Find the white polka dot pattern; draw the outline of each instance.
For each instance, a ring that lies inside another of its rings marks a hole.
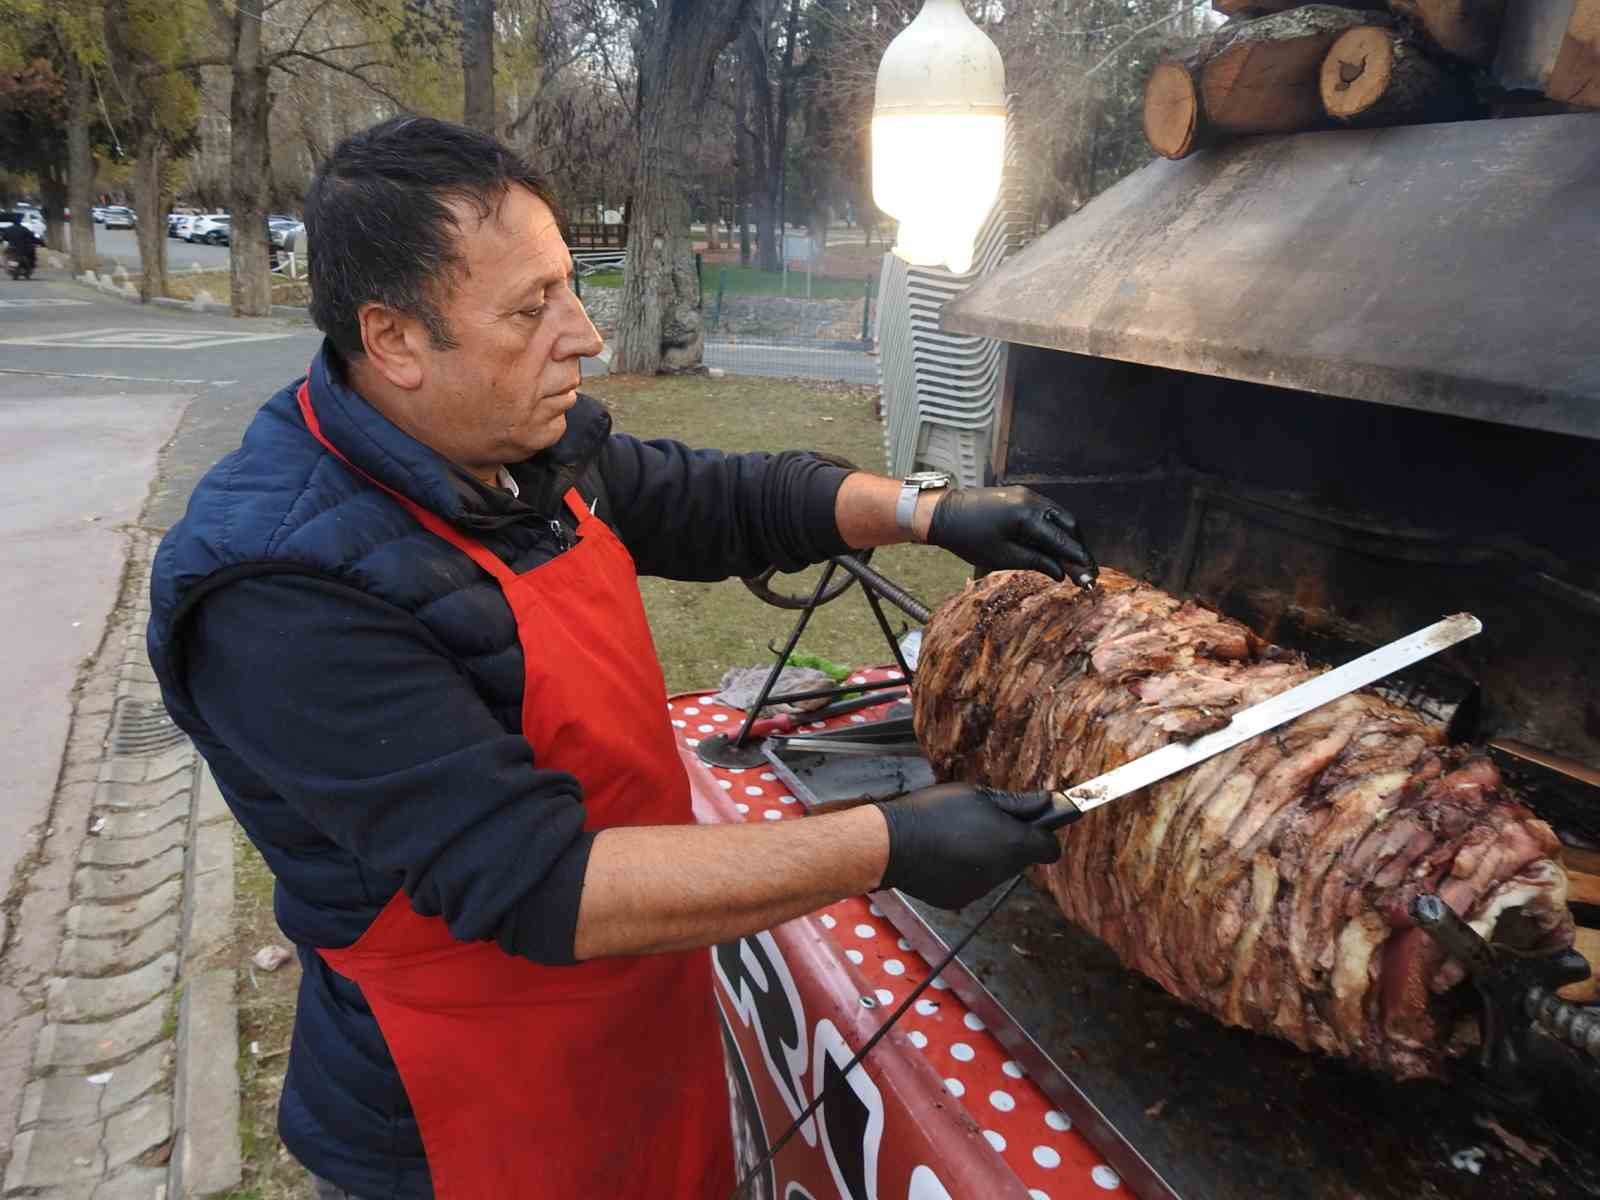
[[[874,1053],[921,1054],[935,1069],[943,1104],[963,1110],[983,1132],[986,1141],[1027,1190],[1030,1200],[1101,1200],[1109,1193],[1130,1200],[1132,1194],[990,1033],[940,978],[899,1022],[899,1036]],[[839,994],[853,1005],[872,1005],[871,1022],[886,1018],[899,997],[927,978],[929,965],[882,914],[880,905],[856,896],[813,914],[811,932],[833,946],[841,979],[851,980]],[[705,768],[717,782],[716,789],[697,784],[696,806],[708,805],[716,820],[779,822],[803,818],[804,810],[773,771],[759,768]],[[696,694],[669,700],[667,717],[683,746],[697,746],[704,725],[730,732],[747,714],[715,703],[713,696]],[[807,729],[846,728],[859,723],[842,717],[806,724]],[[899,673],[878,668],[855,673],[859,681],[897,678]],[[879,719],[885,710],[871,709],[859,714],[863,721]]]

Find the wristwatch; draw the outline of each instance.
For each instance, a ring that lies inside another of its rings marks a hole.
[[[923,491],[946,488],[952,484],[953,476],[948,472],[936,470],[926,470],[909,474],[903,480],[896,507],[896,522],[899,529],[907,535],[913,534],[913,518],[918,498]]]

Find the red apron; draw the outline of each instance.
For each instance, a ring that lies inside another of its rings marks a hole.
[[[353,946],[319,952],[334,970],[360,985],[380,1024],[418,1121],[437,1200],[591,1200],[724,1197],[735,1184],[726,1082],[709,951],[604,959],[567,967],[545,967],[505,953],[493,942],[458,942],[441,919],[419,916],[402,889]],[[565,499],[578,521],[578,544],[531,572],[518,576],[483,546],[409,500],[386,488],[428,530],[462,551],[499,582],[516,621],[526,669],[522,727],[541,767],[569,771],[585,786],[586,828],[692,823],[689,786],[667,721],[664,685],[628,551],[571,489]],[[308,429],[328,450],[348,463],[321,431],[305,384],[298,398]]]

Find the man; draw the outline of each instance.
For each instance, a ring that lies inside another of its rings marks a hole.
[[[710,580],[915,537],[987,566],[1023,566],[1088,580],[1095,570],[1070,518],[1021,488],[905,493],[899,481],[839,470],[803,453],[728,455],[612,434],[605,409],[579,392],[580,361],[602,347],[575,294],[555,206],[540,179],[492,138],[437,121],[398,117],[345,140],[319,168],[306,202],[314,318],[327,338],[308,375],[267,402],[237,450],[207,474],[155,560],[149,645],[170,711],[203,752],[229,805],[276,875],[276,916],[305,967],[279,1122],[284,1141],[330,1196],[494,1198],[704,1197],[725,1194],[733,1180],[718,1026],[706,948],[884,885],[954,907],[1059,850],[1054,839],[983,791],[947,785],[876,806],[776,825],[695,827],[635,573]]]
[[[0,215],[0,219],[8,223],[0,224],[0,241],[4,242],[9,252],[16,260],[23,276],[30,277],[36,268],[37,260],[35,246],[41,242],[34,233],[22,223],[21,212],[7,212]]]

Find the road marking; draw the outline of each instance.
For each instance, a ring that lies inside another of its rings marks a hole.
[[[0,368],[0,374],[31,376],[49,378],[86,379],[102,381],[164,383],[185,384],[201,384],[211,382],[201,379],[142,377],[107,374],[72,373],[36,370],[10,369]]]
[[[107,349],[194,350],[219,346],[281,339],[297,336],[292,333],[259,333],[224,330],[191,330],[147,328],[111,328],[7,339],[0,339],[0,345],[11,345],[56,348]]]
[[[24,298],[22,299],[0,299],[0,308],[62,307],[67,306],[91,306],[93,302],[80,299],[50,298]]]

